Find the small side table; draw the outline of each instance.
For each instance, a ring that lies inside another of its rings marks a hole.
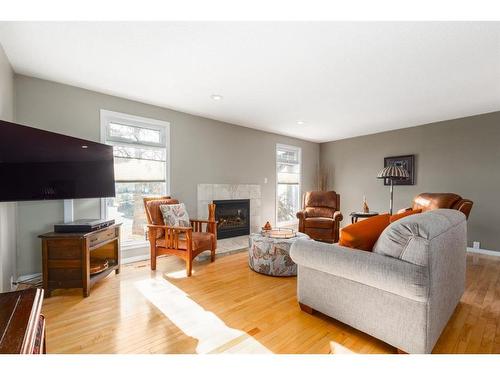
[[[379,214],[378,212],[371,211],[367,213],[363,212],[353,212],[350,214],[352,223],[356,223],[357,222],[359,218],[367,218],[375,216]]]

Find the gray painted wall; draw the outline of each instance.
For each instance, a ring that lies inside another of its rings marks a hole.
[[[388,209],[389,189],[374,177],[383,166],[383,157],[393,155],[416,154],[416,185],[395,187],[395,208],[407,207],[415,195],[425,191],[455,192],[475,201],[469,222],[469,241],[478,240],[485,249],[500,250],[500,242],[495,233],[500,224],[500,205],[496,202],[500,184],[500,176],[495,169],[500,160],[500,112],[465,118],[321,144],[317,144],[228,124],[167,109],[21,75],[16,75],[14,80],[15,94],[15,118],[17,122],[90,140],[100,140],[99,110],[104,109],[163,120],[171,122],[171,194],[185,202],[191,212],[196,212],[197,183],[260,183],[262,188],[263,204],[262,219],[274,221],[275,193],[275,143],[284,143],[302,147],[303,169],[303,191],[315,189],[317,164],[320,159],[323,167],[331,169],[330,186],[341,194],[341,205],[345,218],[342,225],[350,223],[349,212],[361,209],[362,195],[366,195],[371,209],[381,212]],[[62,220],[63,210],[62,200],[42,202],[22,202],[18,204],[17,267],[18,275],[40,272],[41,255],[38,234],[51,230],[53,224]],[[76,200],[75,205],[75,217],[99,217],[99,202],[95,200]]]
[[[500,237],[498,233],[500,226],[500,112],[485,114],[370,135],[320,144],[320,158],[322,167],[331,170],[329,186],[341,195],[341,208],[344,215],[343,226],[350,223],[349,212],[362,210],[362,197],[366,195],[370,209],[381,212],[389,210],[389,188],[376,178],[377,173],[382,169],[384,157],[411,154],[416,154],[416,185],[395,187],[395,208],[399,209],[410,205],[414,196],[421,192],[454,192],[475,201],[468,223],[468,241],[481,241],[481,248],[500,251]]]
[[[16,276],[16,203],[0,203],[0,291],[6,291],[10,290],[10,278]],[[14,74],[9,62],[0,44],[0,119],[8,121],[13,121],[14,105]]]
[[[30,77],[15,75],[15,122],[95,141],[100,139],[100,109],[104,109],[167,121],[171,123],[171,194],[186,203],[189,211],[195,214],[197,209],[197,183],[236,183],[261,184],[263,209],[262,220],[275,221],[275,143],[283,143],[302,147],[303,189],[308,190],[315,188],[317,166],[319,162],[319,144],[295,139],[220,122],[167,109]],[[18,261],[18,273],[22,275],[41,271],[41,250],[37,235],[50,230],[55,222],[62,222],[63,208],[62,200],[41,202],[19,202]],[[75,218],[99,217],[99,201],[94,199],[75,200]],[[268,178],[268,183],[264,185],[264,178]]]

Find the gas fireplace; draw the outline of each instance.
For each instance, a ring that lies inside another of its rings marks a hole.
[[[213,202],[216,206],[215,215],[218,222],[217,227],[217,237],[220,239],[245,235],[250,233],[250,199],[234,199],[232,200],[214,200]]]

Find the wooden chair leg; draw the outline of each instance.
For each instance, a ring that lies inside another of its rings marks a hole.
[[[299,302],[300,309],[305,312],[312,315],[314,313],[314,309],[313,309],[309,306]]]
[[[156,261],[157,261],[156,257],[156,253],[154,249],[152,248],[151,247],[150,256],[151,270],[156,270]]]
[[[186,274],[189,278],[191,276],[192,272],[192,258],[190,257],[189,256],[186,260]]]
[[[211,262],[214,262],[215,260],[216,246],[216,242],[214,241],[212,242],[211,253]]]

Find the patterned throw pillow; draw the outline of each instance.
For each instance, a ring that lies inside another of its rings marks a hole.
[[[172,226],[189,227],[191,226],[189,217],[185,207],[184,203],[176,204],[160,205],[160,209],[162,213],[164,221],[166,226]]]

